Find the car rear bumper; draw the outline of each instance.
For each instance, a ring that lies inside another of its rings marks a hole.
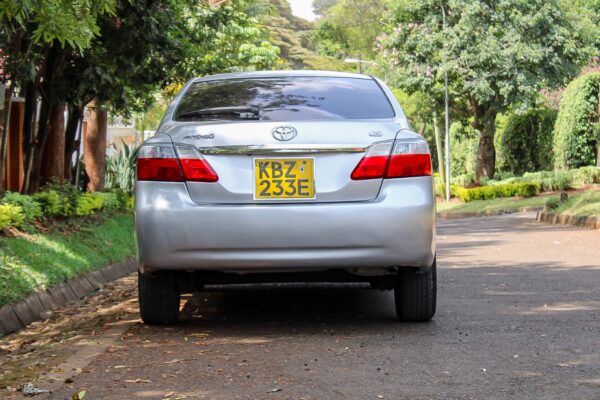
[[[435,207],[431,177],[419,177],[385,180],[378,196],[374,201],[339,203],[251,204],[230,205],[198,204],[191,200],[184,183],[166,182],[136,182],[136,230],[139,259],[142,272],[158,270],[201,270],[243,272],[272,272],[320,270],[338,268],[363,270],[401,266],[418,267],[426,271],[432,264],[435,252]]]

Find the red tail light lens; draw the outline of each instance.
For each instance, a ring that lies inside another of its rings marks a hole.
[[[209,164],[205,160],[201,159],[180,159],[181,166],[184,174],[187,181],[206,182],[214,182],[218,181],[218,176]]]
[[[375,179],[384,177],[392,145],[391,141],[387,142],[382,142],[376,143],[371,146],[366,154],[352,172],[351,179],[356,180]]]
[[[184,182],[185,181],[206,182],[217,182],[218,176],[206,160],[204,160],[195,148],[186,146],[177,146],[176,151],[171,144],[158,144],[154,145],[146,145],[141,147],[138,154],[137,167],[137,180]]]
[[[371,157],[366,157],[362,158],[358,165],[356,166],[351,175],[352,180],[360,180],[380,178],[384,176],[389,157],[387,156],[373,156]]]
[[[137,180],[160,181],[185,181],[173,147],[168,144],[159,144],[157,145],[151,145],[143,146],[139,149],[137,161]]]
[[[397,155],[391,155],[386,175],[386,178],[410,177],[423,176],[430,176],[432,171],[431,164],[431,158],[429,154],[401,154]]]
[[[410,139],[411,140],[398,140],[394,142],[392,147],[392,142],[385,142],[375,143],[361,160],[352,173],[350,177],[354,180],[426,176],[431,176],[431,160],[428,147],[426,141]]]

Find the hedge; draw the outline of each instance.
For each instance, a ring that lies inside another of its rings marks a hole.
[[[518,196],[525,197],[531,197],[539,193],[541,189],[541,185],[538,183],[514,183],[512,184],[507,184],[484,186],[472,188],[458,188],[456,191],[456,195],[462,202],[469,202],[475,200],[488,200],[497,198]]]
[[[497,169],[519,175],[527,171],[535,171],[553,169],[552,151],[553,139],[552,132],[558,113],[554,110],[540,107],[521,112],[517,112],[506,115],[497,130]]]
[[[554,130],[554,169],[561,169],[575,168],[587,165],[593,165],[596,160],[596,144],[599,140],[600,131],[594,127],[598,120],[598,106],[600,94],[600,71],[580,76],[568,85],[561,99],[560,108]]]
[[[489,181],[488,184],[495,185],[509,183],[540,183],[542,191],[550,191],[565,190],[583,186],[587,184],[596,184],[600,183],[600,167],[589,166],[565,171],[542,171],[526,173],[521,177],[511,177],[501,181]]]
[[[23,228],[29,226],[31,222],[45,218],[85,216],[89,216],[102,211],[112,212],[121,209],[132,208],[132,201],[128,195],[119,189],[108,192],[81,193],[72,185],[51,185],[44,191],[31,196],[13,192],[6,192],[0,201],[0,231],[9,227]]]

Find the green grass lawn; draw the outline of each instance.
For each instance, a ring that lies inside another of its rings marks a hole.
[[[440,200],[437,204],[437,211],[451,213],[491,213],[503,210],[509,210],[527,207],[543,207],[549,199],[558,200],[559,196],[558,194],[538,196],[528,198],[501,198],[490,200],[478,200],[465,203],[458,202],[454,202],[447,203]],[[589,216],[592,215],[600,215],[600,190],[588,190],[590,191],[569,194],[569,199],[551,211],[564,214]]]
[[[438,202],[437,207],[437,212],[460,213],[476,213],[497,212],[503,210],[519,209],[525,207],[543,207],[548,200],[552,198],[558,199],[559,195],[551,195],[549,196],[537,196],[529,198],[501,198],[490,200],[477,200],[465,203],[458,203],[452,202],[448,203],[444,202]]]
[[[568,200],[555,209],[550,211],[562,214],[588,216],[600,216],[600,190],[596,190],[594,191],[590,191],[577,195],[569,196]]]
[[[135,245],[133,231],[134,218],[132,213],[119,213],[106,218],[81,219],[55,225],[46,232],[38,232],[11,237],[0,237],[0,306],[19,299],[39,288],[45,288],[85,272],[118,262],[135,255]]]

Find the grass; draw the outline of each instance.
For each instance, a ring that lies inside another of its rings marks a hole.
[[[449,203],[443,202],[438,202],[437,207],[437,212],[458,213],[491,213],[503,210],[508,210],[517,209],[525,207],[543,207],[548,200],[552,198],[558,199],[559,195],[551,195],[549,196],[538,196],[527,198],[501,198],[490,200],[476,200],[466,203],[459,203],[453,202]]]
[[[562,214],[584,216],[600,216],[600,190],[583,192],[582,194],[570,196],[565,202],[560,204],[556,209],[551,211]]]
[[[557,203],[558,207],[551,210],[552,212],[571,215],[591,216],[592,215],[600,216],[600,190],[590,190],[583,192],[569,194],[568,200],[563,203],[558,203],[559,194],[537,196],[529,198],[501,198],[490,200],[477,200],[466,203],[458,202],[458,200],[449,203],[443,202],[438,202],[437,207],[437,212],[456,213],[472,213],[481,214],[498,212],[504,210],[509,210],[527,207],[544,207],[549,200]]]
[[[46,232],[40,232],[20,234],[14,237],[0,237],[0,306],[22,298],[29,293],[39,288],[45,288],[75,276],[125,259],[135,254],[135,245],[133,233],[133,215],[129,213],[118,213],[109,217],[89,219],[77,219],[76,222],[63,223],[53,226]]]

